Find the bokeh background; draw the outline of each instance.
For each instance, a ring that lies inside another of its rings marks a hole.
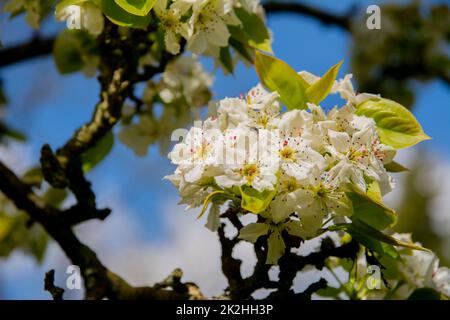
[[[352,16],[354,22],[351,30],[322,23],[315,18],[293,13],[268,14],[268,24],[274,35],[274,53],[296,69],[321,74],[341,59],[346,59],[340,74],[353,73],[359,91],[381,92],[383,96],[400,101],[411,109],[426,131],[433,139],[411,149],[399,152],[398,160],[411,170],[407,173],[395,174],[398,187],[386,200],[399,212],[400,220],[397,230],[413,232],[415,240],[437,252],[443,265],[450,266],[450,111],[449,51],[450,29],[449,1],[398,1],[354,0],[299,1],[333,14]],[[104,222],[89,222],[77,227],[77,234],[96,251],[106,265],[135,285],[151,284],[162,279],[178,266],[184,270],[184,280],[195,281],[209,297],[219,293],[227,286],[220,269],[220,249],[217,235],[203,227],[204,221],[197,221],[195,212],[187,212],[177,204],[179,199],[175,188],[161,179],[175,169],[156,145],[151,147],[147,156],[140,158],[117,140],[109,157],[88,174],[98,198],[99,207],[111,207],[114,213]],[[8,104],[2,116],[9,124],[25,133],[28,138],[27,143],[9,142],[0,144],[0,158],[19,173],[37,163],[41,146],[48,142],[54,149],[62,145],[78,127],[88,120],[98,97],[99,83],[80,74],[59,76],[51,57],[47,56],[2,68],[0,74]],[[56,268],[56,283],[63,285],[69,263],[56,244],[51,243],[41,263],[21,251],[16,251],[7,257],[0,257],[0,299],[49,299],[49,294],[43,290],[44,272]],[[226,76],[219,72],[215,75],[214,98],[219,99],[244,93],[258,82],[255,71],[240,64],[233,76]],[[0,17],[0,40],[5,47],[24,42],[34,35],[21,16],[11,21],[3,13]],[[382,7],[381,30],[367,30],[365,9],[373,3]],[[254,254],[246,244],[240,244],[234,255],[244,260],[242,274],[249,274],[255,261]],[[40,32],[44,35],[52,35],[66,26],[48,18]],[[319,276],[313,272],[296,280],[296,286],[304,288]],[[66,291],[66,298],[82,297],[82,291]],[[204,58],[205,68],[212,70],[212,62]],[[328,99],[324,103],[331,107],[336,100]]]

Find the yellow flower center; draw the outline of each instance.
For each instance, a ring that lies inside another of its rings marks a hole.
[[[242,174],[247,180],[247,181],[251,183],[255,177],[259,175],[259,169],[256,164],[246,164],[242,170]]]
[[[292,178],[285,180],[282,183],[282,189],[290,193],[291,192],[292,192],[299,188],[299,184],[297,183],[296,179]]]
[[[288,146],[285,146],[284,148],[280,150],[280,155],[283,160],[290,160],[294,161],[295,160],[295,156],[296,152],[295,150]]]

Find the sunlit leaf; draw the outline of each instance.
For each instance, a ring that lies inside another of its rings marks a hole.
[[[115,3],[114,1],[110,0],[101,0],[101,6],[102,10],[108,19],[114,23],[120,26],[136,28],[143,28],[147,27],[151,19],[150,15],[142,16],[132,14],[128,12]]]
[[[264,86],[266,86],[269,90],[278,92],[281,101],[285,104],[288,109],[306,109],[307,107],[306,89],[308,85],[306,83],[296,71],[283,61],[272,56],[260,52],[256,52],[255,61],[255,67],[259,77]]]
[[[123,9],[131,14],[139,16],[146,16],[150,11],[153,7],[157,0],[114,0],[116,4],[117,4]]]
[[[340,224],[336,225],[330,227],[330,230],[344,230],[348,232],[352,235],[361,235],[371,239],[377,240],[389,245],[398,246],[421,251],[431,252],[430,250],[420,246],[413,243],[406,242],[399,240],[376,229],[367,224],[360,220],[356,219],[352,219],[351,223]]]
[[[394,161],[392,161],[389,163],[384,165],[385,169],[389,172],[391,172],[395,173],[409,171],[409,169],[398,163]]]
[[[373,118],[376,123],[378,134],[382,143],[397,149],[409,147],[423,141],[431,138],[425,134],[419,123],[411,112],[400,104],[391,100],[380,98],[373,98],[362,103],[357,106],[356,114],[362,116]]]
[[[210,203],[213,199],[213,197],[214,197],[220,194],[225,194],[225,191],[219,190],[218,190],[209,194],[204,201],[203,206],[200,213],[199,214],[197,218],[198,219],[200,219],[206,211]]]
[[[328,96],[337,77],[342,61],[332,67],[318,80],[311,85],[306,91],[308,102],[310,102],[317,105]]]
[[[242,26],[229,26],[230,31],[232,36],[233,37],[242,42],[245,43],[254,48],[265,51],[270,53],[272,52],[270,35],[264,22],[259,15],[248,11],[242,8],[235,8],[234,10],[237,16],[241,22]]]
[[[397,215],[394,210],[388,207],[380,201],[380,196],[375,196],[374,191],[369,189],[369,194],[364,193],[355,188],[353,192],[346,193],[352,202],[354,212],[350,219],[358,219],[377,229],[382,230],[386,228],[391,227],[397,222]]]
[[[257,214],[265,210],[269,205],[276,193],[276,189],[272,190],[265,190],[261,192],[251,187],[247,186],[241,186],[241,193],[242,201],[241,206],[242,208],[251,212]]]

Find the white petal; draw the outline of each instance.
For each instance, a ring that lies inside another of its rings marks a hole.
[[[167,51],[175,55],[179,53],[180,49],[179,39],[177,37],[175,33],[170,31],[166,31],[164,38]]]
[[[195,34],[188,40],[188,49],[194,53],[199,54],[201,54],[206,50],[207,44],[205,36],[201,33],[200,32]]]
[[[228,40],[230,36],[230,34],[224,22],[220,20],[213,24],[210,28],[211,31],[206,33],[206,37],[208,41],[209,42],[215,46],[224,47],[228,45]],[[215,18],[219,20],[221,18]]]
[[[437,290],[444,294],[448,297],[450,297],[450,269],[446,267],[441,267],[434,273],[432,278]]]
[[[351,142],[350,139],[349,135],[345,132],[339,132],[331,130],[329,130],[328,133],[332,146],[338,151],[342,153],[347,153],[350,147]]]

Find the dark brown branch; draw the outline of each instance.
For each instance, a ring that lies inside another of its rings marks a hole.
[[[48,55],[52,52],[53,44],[55,40],[55,37],[50,37],[48,38],[35,38],[28,42],[24,43],[11,47],[0,50],[0,68],[6,66],[32,59],[39,57]]]
[[[268,14],[277,13],[287,13],[298,14],[314,18],[325,24],[336,26],[348,31],[350,30],[350,25],[351,21],[349,17],[332,14],[317,8],[313,7],[303,4],[299,3],[283,2],[268,2],[262,5]]]
[[[54,278],[55,270],[50,270],[45,274],[44,285],[44,289],[50,293],[53,299],[53,300],[58,301],[63,300],[64,289],[55,286],[54,282]]]
[[[47,38],[35,38],[30,41],[0,50],[0,68],[24,61],[51,54],[55,37],[51,37]],[[319,9],[298,3],[291,3],[269,2],[263,5],[268,14],[281,13],[290,13],[299,14],[314,18],[326,24],[334,25],[349,31],[350,20],[348,17],[335,15]],[[145,73],[141,76],[139,76],[139,80],[143,82],[145,78],[149,79]]]
[[[18,209],[26,211],[29,215],[31,219],[41,224],[49,234],[60,246],[72,263],[80,267],[86,288],[86,299],[100,299],[104,298],[115,299],[182,299],[203,297],[197,287],[192,284],[186,284],[187,290],[182,293],[157,287],[133,287],[117,275],[108,270],[101,262],[95,253],[88,247],[80,242],[73,232],[70,226],[63,221],[63,213],[55,208],[47,206],[31,189],[31,188],[20,180],[10,169],[0,162],[0,191],[6,195],[15,204]]]
[[[242,261],[232,257],[233,248],[240,240],[236,237],[232,239],[228,239],[225,235],[225,225],[222,223],[218,230],[218,233],[222,251],[221,258],[222,271],[227,279],[229,286],[228,290],[230,295],[231,299],[241,299],[245,298],[241,295],[241,289],[243,286],[243,280],[240,271]]]

